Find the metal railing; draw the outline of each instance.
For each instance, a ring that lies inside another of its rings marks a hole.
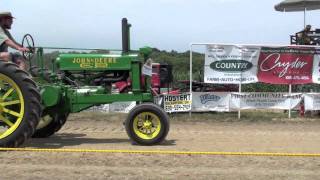
[[[320,45],[320,31],[318,30],[314,30],[316,31],[311,31],[307,33],[308,34],[304,36],[300,35],[300,36],[298,35],[302,33],[303,32],[298,32],[293,35],[290,35],[290,44],[293,45]]]

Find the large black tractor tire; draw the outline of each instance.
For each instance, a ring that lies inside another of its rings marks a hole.
[[[17,147],[25,142],[29,138],[30,138],[35,131],[37,124],[38,124],[41,112],[40,99],[40,95],[38,91],[35,82],[31,78],[28,73],[18,68],[16,64],[5,62],[0,60],[0,147]]]
[[[165,140],[169,130],[169,118],[167,114],[163,109],[156,105],[151,103],[141,104],[136,106],[130,111],[126,120],[125,125],[126,131],[131,140],[135,143],[141,145],[153,145],[158,144]]]
[[[51,136],[60,130],[65,123],[68,117],[68,114],[58,114],[56,113],[52,115],[46,115],[41,118],[39,123],[37,127],[35,132],[32,137],[35,138],[46,138]]]

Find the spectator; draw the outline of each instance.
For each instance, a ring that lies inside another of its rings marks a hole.
[[[313,43],[311,37],[309,36],[312,32],[311,31],[311,25],[307,25],[303,30],[297,33],[297,41],[299,45],[312,45]]]

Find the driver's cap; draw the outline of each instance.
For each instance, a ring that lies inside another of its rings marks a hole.
[[[11,13],[12,12],[0,12],[0,18],[5,17],[7,17],[14,18]]]

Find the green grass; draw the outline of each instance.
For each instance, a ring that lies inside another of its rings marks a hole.
[[[196,113],[192,113],[192,116],[190,118],[189,113],[169,113],[170,121],[173,122],[299,122],[320,121],[320,115],[312,115],[309,113],[306,114],[305,117],[300,117],[297,111],[292,111],[291,119],[288,118],[288,113],[280,110],[248,110],[244,111],[241,111],[241,119],[238,119],[238,112],[216,112]],[[82,112],[78,113],[71,114],[69,120],[81,120],[86,121],[95,120],[113,122],[124,121],[127,117],[127,113],[113,113],[91,112]]]

